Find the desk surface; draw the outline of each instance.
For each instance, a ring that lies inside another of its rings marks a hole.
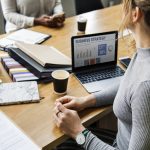
[[[52,117],[53,107],[56,98],[59,98],[53,92],[53,87],[51,83],[47,84],[40,84],[39,86],[40,96],[45,98],[38,104],[29,104],[19,105],[0,107],[0,109],[16,123],[35,143],[40,147],[44,149],[50,149],[54,146],[59,144],[68,138],[54,125]],[[120,17],[121,6],[120,5],[84,14],[88,19],[86,34],[93,33],[109,31],[114,30],[118,30],[119,25],[121,16]],[[67,18],[64,27],[59,29],[51,29],[46,27],[38,26],[32,28],[32,30],[38,31],[44,33],[51,34],[53,37],[42,44],[51,45],[57,48],[70,57],[71,55],[71,46],[70,42],[71,36],[77,35],[77,22],[76,24],[77,17],[70,17],[72,18]],[[112,106],[107,107],[94,109],[88,109],[79,113],[85,126],[99,119],[108,113],[112,111]],[[68,90],[67,94],[75,96],[83,96],[88,94],[72,74],[69,80]],[[122,56],[130,55],[128,51],[126,50],[127,48],[123,42],[119,40],[119,57]],[[0,65],[0,76],[3,82],[9,82],[11,81],[5,70]]]

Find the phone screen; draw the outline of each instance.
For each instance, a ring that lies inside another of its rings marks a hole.
[[[121,64],[122,64],[127,68],[131,60],[131,58],[120,58],[119,60]]]

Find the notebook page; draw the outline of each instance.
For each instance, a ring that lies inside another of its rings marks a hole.
[[[0,47],[4,47],[3,48],[14,45],[15,42],[12,40],[10,40],[6,38],[2,38],[1,40],[0,38]]]
[[[14,125],[4,113],[0,112],[0,150],[40,150],[40,148],[31,141],[21,130]]]

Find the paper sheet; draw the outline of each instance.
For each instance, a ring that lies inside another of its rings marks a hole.
[[[21,130],[14,125],[4,113],[0,112],[0,150],[40,150],[40,148],[31,141]]]
[[[10,40],[6,38],[2,38],[1,40],[0,38],[0,47],[4,47],[2,48],[6,47],[13,46],[15,42],[12,40]]]

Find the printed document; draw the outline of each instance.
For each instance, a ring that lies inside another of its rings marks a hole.
[[[40,148],[35,144],[34,144],[32,140],[28,137],[14,124],[13,123],[3,112],[0,112],[0,150],[40,150]]]

